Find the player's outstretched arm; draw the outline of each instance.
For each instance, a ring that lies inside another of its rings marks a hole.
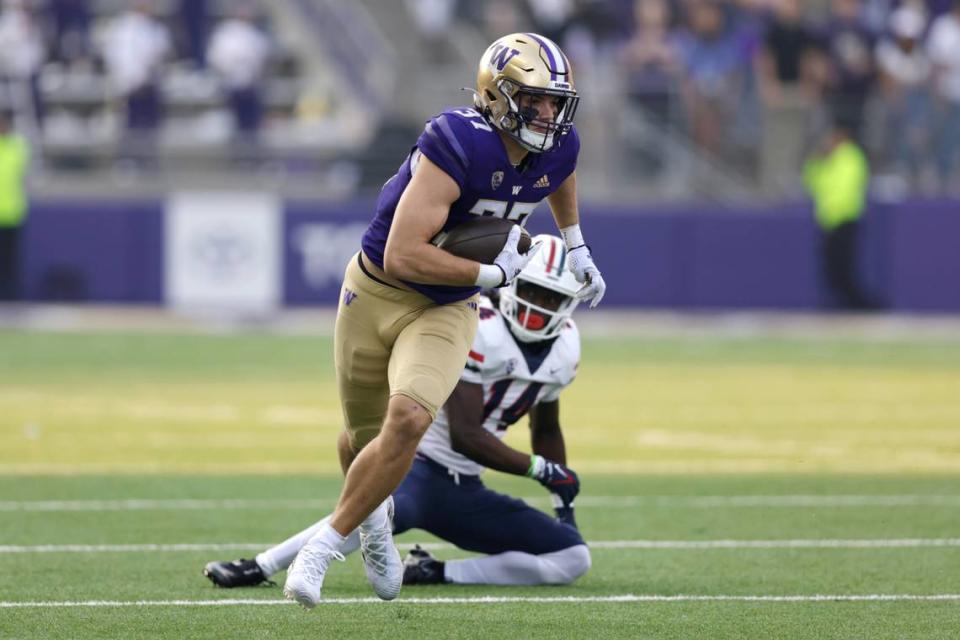
[[[460,188],[448,174],[425,156],[421,156],[411,180],[398,202],[385,248],[384,269],[387,274],[398,279],[426,284],[435,284],[459,286],[470,286],[476,283],[480,268],[480,263],[455,256],[434,246],[430,241],[442,228],[447,218],[451,206],[460,196]]]
[[[482,385],[460,380],[445,405],[449,423],[451,446],[455,451],[486,467],[503,472],[521,476],[525,475],[530,466],[530,455],[514,449],[505,444],[483,427],[484,402]]]
[[[594,262],[590,251],[584,240],[579,224],[579,213],[577,201],[576,174],[574,172],[564,180],[558,189],[547,198],[554,218],[568,250],[568,267],[578,281],[584,285],[577,293],[577,299],[588,300],[590,308],[596,307],[604,296],[606,288],[605,282]]]
[[[555,191],[548,196],[547,200],[558,229],[562,229],[579,224],[579,218],[578,199],[576,181],[576,172],[572,172]]]
[[[559,420],[559,400],[551,402],[541,402],[533,406],[530,412],[531,445],[533,453],[566,465],[566,454],[564,440]]]
[[[532,467],[536,471],[537,466],[542,470],[537,478],[553,495],[556,514],[561,521],[576,526],[573,508],[573,502],[580,489],[580,483],[577,474],[566,465],[566,450],[559,419],[559,400],[539,403],[532,408],[530,414],[531,443],[534,454],[534,460]]]

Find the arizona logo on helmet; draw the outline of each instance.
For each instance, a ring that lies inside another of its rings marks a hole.
[[[487,117],[492,124],[509,135],[528,151],[545,152],[560,145],[563,137],[570,131],[579,100],[569,60],[556,44],[547,38],[533,33],[516,33],[501,38],[491,44],[481,59],[478,71],[475,107]],[[537,109],[523,105],[523,96],[550,96],[557,100],[557,115],[551,123],[538,120]]]

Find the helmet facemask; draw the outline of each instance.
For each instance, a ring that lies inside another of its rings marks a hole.
[[[509,286],[500,291],[500,309],[510,326],[511,331],[519,341],[530,343],[552,339],[558,336],[571,316],[579,301],[569,294],[525,279],[522,274],[511,282]]]
[[[541,153],[560,145],[560,139],[570,131],[579,102],[579,97],[574,90],[547,89],[520,85],[509,79],[502,79],[496,85],[507,106],[505,112],[495,124],[528,151]],[[539,96],[548,96],[557,99],[557,111],[552,121],[541,121],[538,109],[532,104]]]

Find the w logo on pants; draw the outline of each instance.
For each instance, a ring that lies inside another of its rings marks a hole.
[[[344,306],[348,306],[356,299],[358,294],[351,290],[345,288],[343,293],[342,300]]]

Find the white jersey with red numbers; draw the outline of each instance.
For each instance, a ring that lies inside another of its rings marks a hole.
[[[482,385],[484,394],[483,427],[502,439],[508,427],[518,421],[537,403],[555,401],[562,390],[574,380],[580,357],[580,342],[578,329],[572,319],[568,321],[540,363],[533,361],[534,370],[530,371],[531,366],[498,310],[485,298],[481,298],[479,327],[460,380]],[[419,453],[447,467],[452,471],[467,475],[478,475],[484,470],[483,466],[454,451],[451,445],[447,413],[443,407],[425,434],[418,448]]]

